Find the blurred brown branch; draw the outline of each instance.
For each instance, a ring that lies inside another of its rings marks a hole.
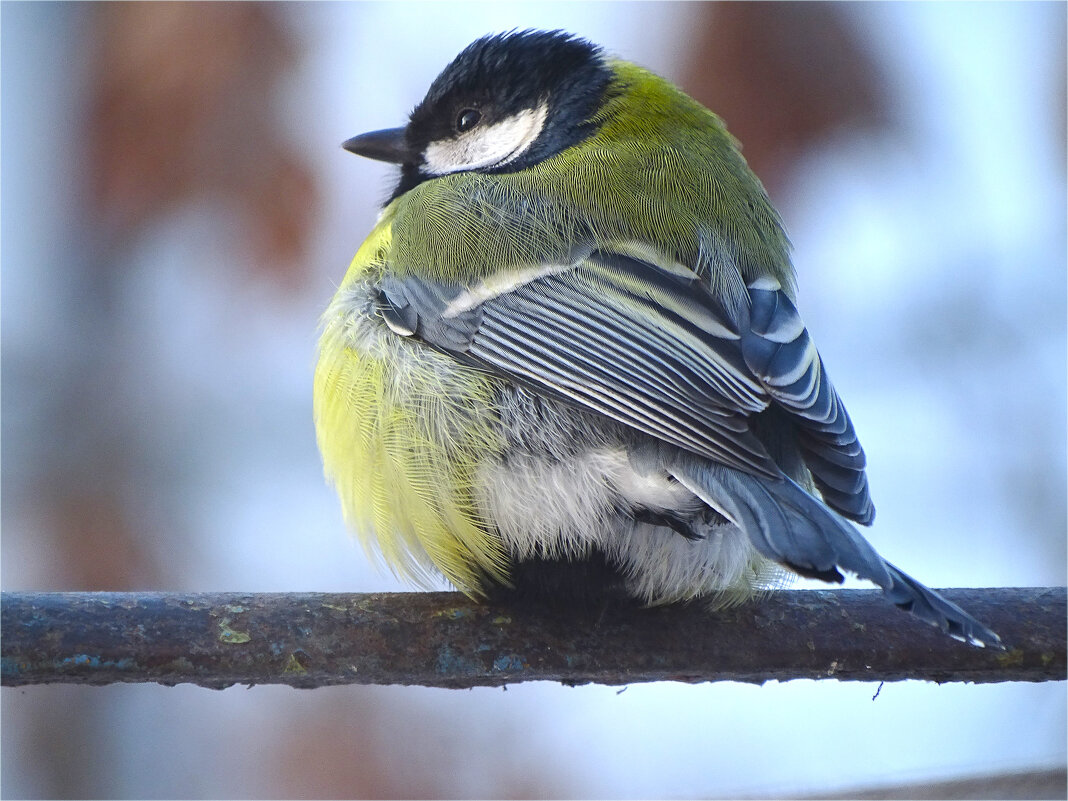
[[[702,4],[687,46],[689,56],[680,79],[683,89],[720,116],[742,144],[745,157],[774,198],[784,192],[792,174],[803,164],[805,154],[852,132],[891,137],[899,134],[902,110],[896,106],[886,66],[875,55],[863,19],[850,4],[777,2]]]
[[[303,45],[282,7],[269,3],[214,3],[200,5],[162,2],[101,4],[92,8],[92,47],[88,68],[86,159],[90,172],[88,208],[96,214],[95,224],[123,238],[193,199],[212,206],[235,229],[243,232],[260,278],[273,278],[285,286],[298,286],[307,276],[306,250],[314,225],[320,191],[309,163],[286,129],[285,85],[303,56]]]
[[[998,631],[1009,649],[1002,652],[963,645],[899,612],[875,590],[783,591],[747,605],[711,612],[698,604],[646,610],[614,608],[585,612],[521,608],[475,603],[457,593],[346,594],[2,593],[2,685],[11,686],[46,683],[107,684],[117,682],[193,683],[218,689],[237,683],[280,683],[304,688],[340,684],[413,684],[456,688],[537,680],[615,685],[658,680],[693,682],[724,680],[755,682],[801,678],[882,681],[911,680],[987,682],[1065,680],[1066,671],[1066,588],[943,589],[944,594]]]

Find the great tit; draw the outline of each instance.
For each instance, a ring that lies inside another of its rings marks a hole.
[[[473,597],[506,591],[565,604],[614,595],[653,605],[702,598],[723,606],[782,583],[784,571],[840,583],[845,570],[872,581],[896,604],[961,641],[1001,647],[996,634],[952,603],[884,560],[849,521],[867,526],[874,518],[862,447],[795,304],[795,278],[782,221],[721,120],[667,81],[564,31],[522,31],[484,37],[467,46],[439,75],[404,127],[362,134],[343,143],[354,154],[400,165],[400,178],[324,315],[314,390],[314,415],[326,474],[340,495],[346,520],[394,570],[419,582],[436,572]]]

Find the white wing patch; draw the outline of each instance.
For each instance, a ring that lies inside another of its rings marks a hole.
[[[424,171],[436,175],[443,175],[456,172],[503,165],[517,158],[530,147],[542,131],[547,113],[547,105],[543,103],[534,109],[528,109],[490,125],[479,126],[455,137],[430,143],[424,153]]]
[[[470,310],[483,303],[511,292],[526,284],[545,276],[557,274],[574,268],[576,264],[547,264],[542,266],[523,268],[496,273],[463,290],[452,299],[440,315],[446,319],[455,317]]]

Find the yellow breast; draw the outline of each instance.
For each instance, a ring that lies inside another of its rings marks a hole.
[[[317,436],[327,478],[338,490],[347,523],[355,530],[370,553],[379,552],[392,570],[424,584],[435,568],[457,587],[470,594],[479,594],[486,579],[507,581],[507,565],[499,539],[480,516],[475,504],[473,482],[480,463],[497,455],[504,446],[496,426],[493,382],[488,376],[390,331],[375,312],[373,283],[386,260],[390,243],[390,220],[385,217],[360,249],[324,317],[314,384],[314,412]]]

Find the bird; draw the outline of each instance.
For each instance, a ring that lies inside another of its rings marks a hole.
[[[314,420],[326,477],[338,492],[345,518],[370,552],[402,576],[427,587],[439,576],[473,598],[511,597],[563,607],[608,597],[649,606],[704,600],[712,609],[752,599],[798,575],[839,584],[848,572],[879,586],[889,601],[964,643],[1001,648],[1000,637],[968,613],[882,558],[857,529],[874,521],[864,450],[797,307],[797,285],[784,224],[720,118],[663,78],[567,31],[514,30],[476,39],[443,69],[402,127],[367,132],[343,142],[350,153],[399,166],[399,178],[323,316],[314,381]]]

